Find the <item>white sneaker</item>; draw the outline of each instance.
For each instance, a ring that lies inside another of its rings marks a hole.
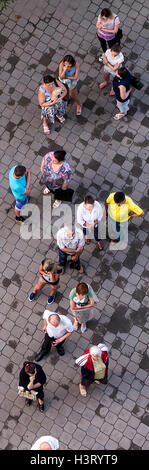
[[[53,203],[53,208],[58,208],[60,205],[62,201],[58,200],[54,200],[56,201]]]

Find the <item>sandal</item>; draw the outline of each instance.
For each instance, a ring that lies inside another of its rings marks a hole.
[[[47,187],[45,188],[44,189],[42,192],[45,196],[46,195],[50,193],[50,191]]]
[[[76,114],[78,116],[80,116],[82,112],[82,106],[80,106],[82,105],[78,106]]]
[[[38,401],[38,406],[41,413],[43,413],[44,409],[44,403],[40,404]]]
[[[103,250],[103,246],[101,242],[98,242],[98,247],[99,251],[102,251]]]
[[[85,239],[85,242],[88,246],[90,244],[90,240],[89,239]]]
[[[115,115],[114,118],[116,120],[118,120],[124,117],[124,115],[125,117],[127,113],[119,113]]]
[[[109,93],[109,96],[114,96],[115,94],[114,90],[112,88]]]
[[[65,122],[65,118],[62,116],[60,116],[56,115],[57,120],[58,119],[61,124],[63,124]]]
[[[50,134],[50,130],[49,130],[48,126],[43,126],[44,133],[48,135]]]
[[[60,205],[62,201],[56,200],[55,201],[53,204],[53,208],[58,208]]]
[[[79,386],[80,394],[84,397],[88,396],[87,395],[87,393],[86,389],[82,388],[80,383]]]
[[[81,325],[81,333],[84,333],[87,329],[86,325],[84,326]]]
[[[74,322],[73,326],[73,330],[76,331],[77,331],[79,326],[78,323],[79,322]]]
[[[103,83],[105,82],[98,84],[98,88],[101,89],[107,86],[108,85]]]

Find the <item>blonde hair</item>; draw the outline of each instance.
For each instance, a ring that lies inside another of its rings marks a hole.
[[[57,262],[55,262],[49,258],[46,258],[43,264],[43,270],[46,272],[51,272],[57,274],[58,272],[61,268]]]

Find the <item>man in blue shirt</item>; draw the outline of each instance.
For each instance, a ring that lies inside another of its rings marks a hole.
[[[28,203],[31,190],[30,182],[31,180],[31,174],[30,170],[21,165],[16,165],[10,170],[9,175],[9,182],[10,188],[15,199],[15,207],[16,221],[20,223],[23,223],[25,219],[20,214],[21,209]]]
[[[120,112],[114,116],[114,119],[118,120],[124,117],[127,113],[129,109],[130,95],[130,94],[132,90],[130,73],[128,71],[125,67],[121,67],[117,72],[114,78],[113,83],[113,88],[116,96],[117,102],[117,106]]]

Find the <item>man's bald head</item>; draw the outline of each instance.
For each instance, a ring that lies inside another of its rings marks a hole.
[[[58,315],[56,314],[52,314],[48,319],[49,322],[52,326],[57,327],[59,324],[60,323],[60,319]]]
[[[40,445],[40,450],[52,450],[50,444],[47,442],[42,442]]]

